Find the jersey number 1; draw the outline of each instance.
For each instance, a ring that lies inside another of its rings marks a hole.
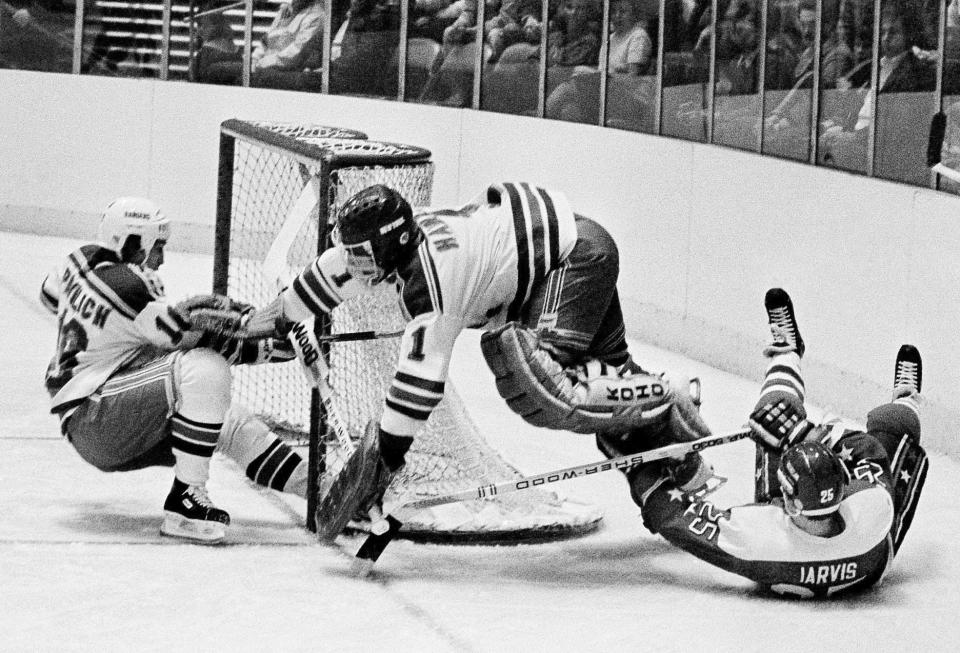
[[[419,327],[413,334],[413,346],[408,356],[409,359],[416,361],[421,361],[425,359],[424,351],[425,327]]]

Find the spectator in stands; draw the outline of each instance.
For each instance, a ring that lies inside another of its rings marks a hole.
[[[485,23],[484,27],[486,40],[492,50],[488,62],[493,63],[499,59],[507,47],[517,43],[526,43],[538,46],[541,38],[542,26],[542,2],[538,0],[504,0],[499,3],[499,9]]]
[[[652,100],[651,90],[641,83],[641,76],[648,74],[653,57],[653,41],[648,31],[648,20],[643,14],[638,0],[613,0],[610,10],[610,33],[608,63],[608,93],[607,116],[614,116],[618,126],[638,125],[644,113],[650,115],[648,103]],[[599,72],[575,75],[558,86],[549,96],[546,103],[546,117],[570,121],[596,123],[598,118],[600,77]]]
[[[651,21],[649,16],[644,15],[638,0],[613,0],[610,11],[610,26],[608,72],[615,75],[628,75],[637,76],[649,74],[654,57],[654,41],[650,31],[651,25],[655,26],[655,21]]]
[[[548,68],[574,68],[578,66],[597,66],[600,46],[600,20],[601,16],[599,3],[595,0],[563,0],[555,18],[551,23],[547,42],[548,54]]]
[[[321,43],[325,18],[324,0],[293,0],[289,3],[282,5],[261,41],[255,45],[251,58],[251,86],[297,90],[316,90],[316,76],[309,73],[308,69],[320,65]],[[205,71],[203,81],[225,84],[238,84],[242,77],[242,58],[226,55]],[[233,41],[223,30],[220,40],[223,47],[229,47],[224,41]]]
[[[441,60],[420,98],[424,101],[439,102],[448,106],[466,106],[471,99],[474,65],[477,55],[476,45],[477,31],[477,0],[466,0],[457,19],[444,33]],[[541,36],[541,0],[487,0],[485,7],[485,16],[489,17],[484,24],[484,64],[494,64],[508,46],[520,43],[525,43],[538,50]]]
[[[606,106],[606,125],[634,130],[653,131],[654,110],[656,42],[659,29],[659,16],[646,13],[637,0],[615,0],[611,6],[611,31],[609,43],[608,76]]]
[[[790,3],[770,3],[767,12],[766,44],[765,65],[765,90],[784,89],[791,88],[797,77],[797,70],[800,65],[801,53],[807,45],[812,45],[816,27],[816,0],[801,0]],[[812,14],[807,13],[808,7],[812,7]],[[809,22],[805,22],[808,15],[813,19]],[[805,62],[808,68],[812,57]]]
[[[761,101],[758,93],[760,64],[760,5],[758,0],[732,0],[728,5],[718,4],[718,15],[721,11],[723,18],[716,23],[716,35],[714,86],[715,96],[713,106],[706,105],[700,98],[691,101],[682,118],[685,131],[692,135],[705,128],[709,114],[713,112],[713,140],[718,143],[739,147],[753,148],[757,140],[755,128],[759,124]],[[703,30],[698,48],[703,52],[709,52],[711,37],[710,30]]]
[[[768,73],[766,77],[766,104],[769,108],[764,125],[764,151],[793,158],[805,159],[809,152],[809,139],[812,116],[813,82],[817,13],[815,0],[800,0],[796,19],[801,49],[793,64],[791,75],[781,77]],[[822,4],[822,22],[824,26],[819,67],[819,89],[834,89],[843,77],[853,66],[852,52],[846,43],[839,38],[838,19],[839,0],[825,0]]]
[[[930,59],[923,56],[924,34],[923,20],[910,4],[895,2],[884,7],[880,23],[880,68],[878,76],[878,93],[907,93],[933,90],[935,86],[935,67]],[[874,119],[876,98],[874,91],[868,91],[855,117],[849,119],[839,116],[825,120],[820,135],[820,153],[822,160],[846,168],[858,168],[866,158],[866,149],[869,129]]]
[[[704,29],[710,25],[712,13],[712,0],[666,0],[663,9],[663,112],[661,128],[664,134],[697,140],[705,140],[706,134],[704,112],[709,94],[707,84],[710,77],[710,52],[697,47]]]
[[[429,38],[439,43],[442,42],[445,30],[453,24],[461,14],[465,6],[476,0],[410,0],[408,38]]]
[[[341,26],[342,39],[339,45],[339,56],[330,63],[330,93],[370,95],[380,97],[395,97],[397,90],[397,65],[390,65],[396,54],[399,43],[400,14],[398,5],[386,0],[351,0],[345,26]]]
[[[61,0],[11,0],[10,4],[0,3],[0,68],[9,68],[53,72],[70,72],[72,67],[74,20],[75,5]]]
[[[198,82],[211,83],[235,83],[239,81],[236,73],[237,67],[242,61],[242,56],[238,47],[234,41],[234,33],[224,12],[220,12],[201,16],[198,27],[198,36],[199,48],[192,64],[193,79]]]
[[[557,12],[551,20],[547,40],[547,97],[556,88],[576,74],[596,73],[599,58],[600,44],[600,6],[596,0],[562,0]],[[510,113],[532,115],[536,110],[537,103],[539,46],[526,43],[518,43],[507,48],[485,81],[484,108]]]
[[[294,0],[289,4],[283,4],[261,41],[252,51],[251,84],[257,86],[308,90],[303,86],[307,78],[302,74],[309,65],[315,67],[319,64],[325,16],[325,0]]]
[[[717,95],[746,95],[756,93],[758,88],[760,19],[759,3],[755,0],[732,0],[725,11],[723,20],[717,25],[718,33],[716,49],[716,87],[715,91]]]

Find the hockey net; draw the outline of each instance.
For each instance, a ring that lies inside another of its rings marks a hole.
[[[414,147],[366,140],[361,132],[320,127],[230,121],[222,124],[214,289],[260,307],[275,297],[278,288],[263,275],[263,261],[283,229],[299,225],[285,257],[292,274],[311,262],[324,247],[331,219],[349,196],[377,182],[396,189],[415,206],[429,206],[433,174],[429,151]],[[501,542],[558,539],[592,531],[600,524],[601,514],[595,507],[561,498],[551,492],[536,490],[504,497],[433,507],[406,521],[401,535],[410,539],[444,542]],[[402,474],[394,482],[386,498],[421,498],[519,477],[520,473],[486,442],[469,415],[451,379],[447,381],[445,398],[433,412],[424,431],[417,436]],[[316,491],[321,496],[345,458],[295,362],[234,368],[234,400],[245,405],[284,437],[309,446]],[[327,348],[333,397],[330,404],[355,441],[360,437],[368,421],[378,416],[398,358],[399,338],[330,343]],[[326,334],[367,330],[383,332],[401,331],[405,325],[393,289],[379,286],[370,293],[341,304],[324,327]],[[304,215],[306,193],[318,193],[321,200]],[[308,511],[315,507],[317,497],[308,497]]]

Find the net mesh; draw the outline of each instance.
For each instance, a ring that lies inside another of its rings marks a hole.
[[[262,276],[262,260],[313,176],[324,173],[319,163],[311,165],[259,144],[238,139],[235,146],[228,291],[234,297],[261,307],[276,296],[276,286]],[[406,521],[402,534],[409,538],[433,541],[510,541],[564,537],[595,529],[601,517],[594,507],[559,498],[552,493],[538,490],[493,499],[433,507]],[[487,444],[468,414],[452,382],[447,381],[445,398],[432,414],[424,431],[418,434],[403,471],[388,493],[387,502],[399,495],[405,498],[435,495],[521,476],[518,472]],[[356,440],[370,420],[378,416],[397,361],[399,338],[333,343],[329,349],[331,404]],[[318,207],[300,229],[286,258],[291,270],[299,270],[316,258],[320,215],[333,216],[348,198],[371,184],[381,183],[397,190],[414,206],[429,205],[433,174],[432,163],[346,166],[329,172],[330,185],[325,207]],[[310,392],[296,363],[235,368],[235,400],[242,402],[283,436],[305,442],[310,426]],[[393,289],[385,286],[343,303],[332,315],[332,333],[371,330],[386,332],[402,330],[405,325]],[[359,140],[332,141],[307,135],[300,138],[331,151],[372,154],[374,159],[404,158],[417,149]],[[331,433],[324,436],[326,477],[321,481],[321,492],[342,464],[343,455]]]

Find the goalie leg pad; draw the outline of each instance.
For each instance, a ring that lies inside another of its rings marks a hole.
[[[613,368],[595,360],[575,369],[565,369],[541,346],[534,332],[515,323],[510,324],[481,336],[481,347],[485,360],[495,376],[498,391],[511,409],[533,425],[582,433],[629,430],[663,422],[670,419],[674,396],[669,383],[660,377],[644,373],[620,377]]]
[[[669,432],[675,442],[682,442],[691,441],[712,435],[711,431],[701,416],[699,411],[700,393],[700,383],[698,378],[695,384],[685,377],[676,377],[667,373],[665,377],[670,387],[673,388],[671,405],[668,422]],[[691,394],[692,388],[696,388],[697,396],[695,399]]]

